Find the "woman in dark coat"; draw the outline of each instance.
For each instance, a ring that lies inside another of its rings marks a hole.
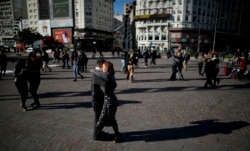
[[[97,135],[101,133],[104,126],[112,126],[115,133],[115,137],[113,141],[115,143],[120,142],[121,140],[121,135],[118,129],[118,125],[115,117],[117,109],[117,98],[114,92],[117,85],[116,82],[115,75],[114,77],[115,72],[113,66],[114,65],[110,62],[106,61],[103,63],[102,70],[102,71],[108,73],[107,78],[107,80],[105,86],[105,97],[102,111],[98,121],[96,125],[96,129]]]
[[[103,72],[102,71],[102,65],[104,61],[105,60],[98,60],[97,63],[97,67],[96,65],[95,69],[92,69],[89,71],[93,73],[91,84],[92,101],[93,109],[95,114],[94,119],[93,137],[94,140],[98,140],[103,138],[105,133],[103,132],[97,136],[96,131],[96,125],[102,111],[103,106],[104,102],[104,87],[106,83],[107,79],[107,74]]]
[[[19,59],[14,69],[14,73],[13,78],[14,76],[15,85],[20,95],[21,99],[21,106],[23,109],[23,111],[27,111],[27,108],[25,103],[27,99],[28,95],[28,85],[27,81],[26,64],[26,60],[24,59]]]
[[[31,94],[35,102],[30,105],[34,108],[32,109],[40,108],[40,104],[37,92],[40,84],[41,79],[40,76],[40,70],[42,65],[42,61],[36,56],[36,54],[31,52],[28,57],[27,62],[27,69],[28,77],[29,87],[29,91]]]

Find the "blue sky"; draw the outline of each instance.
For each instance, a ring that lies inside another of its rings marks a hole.
[[[129,3],[134,1],[132,0],[115,0],[114,7],[114,13],[117,14],[123,14],[124,12],[124,4]]]

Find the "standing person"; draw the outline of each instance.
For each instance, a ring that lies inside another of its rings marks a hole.
[[[245,56],[241,56],[243,57],[239,57],[237,60],[240,64],[240,71],[238,72],[238,76],[237,74],[239,80],[243,80],[244,78],[244,74],[247,69],[247,57]]]
[[[188,50],[184,50],[183,58],[184,57],[183,64],[183,68],[186,72],[187,70],[187,66],[188,62],[190,59],[190,52]]]
[[[206,57],[205,60],[205,68],[202,74],[202,77],[205,72],[206,76],[206,81],[204,85],[204,89],[205,87],[206,89],[209,84],[211,87],[215,87],[215,86],[212,81],[214,77],[214,72],[213,74],[214,70],[214,66],[215,68],[214,62],[210,59],[212,58]]]
[[[235,57],[237,60],[236,59],[237,62],[235,63],[240,64],[239,60],[236,58],[240,58],[241,57],[241,53],[240,49],[237,49],[237,52],[235,53]]]
[[[105,139],[105,133],[103,132],[99,133],[99,135],[96,134],[96,127],[97,121],[98,121],[103,107],[104,101],[104,87],[106,83],[107,79],[107,74],[103,72],[102,71],[102,65],[105,60],[97,60],[97,67],[96,65],[95,69],[91,69],[92,74],[93,72],[91,84],[92,100],[93,109],[95,114],[94,119],[93,137],[94,140],[100,140]],[[103,76],[100,75],[103,74]]]
[[[63,64],[62,68],[64,69],[66,66],[69,70],[70,67],[68,61],[69,63],[69,55],[67,51],[68,50],[64,50],[62,54],[62,58]]]
[[[96,128],[97,135],[101,133],[104,126],[112,126],[113,129],[115,133],[115,138],[113,139],[113,143],[117,143],[121,141],[121,135],[118,129],[118,125],[115,117],[117,109],[117,98],[114,92],[117,85],[116,82],[115,75],[114,77],[115,73],[113,66],[114,65],[110,62],[106,61],[103,63],[102,70],[102,71],[108,74],[107,76],[107,80],[105,86],[105,96],[103,108],[101,114],[97,123]]]
[[[51,50],[51,54],[53,61],[51,62],[55,63],[57,60],[56,59],[55,50],[53,49]]]
[[[173,60],[172,71],[170,79],[171,80],[173,81],[176,80],[176,75],[178,75],[179,79],[183,79],[182,80],[184,79],[182,73],[183,64],[183,60],[182,53],[180,48],[176,48],[178,49],[176,50],[174,55],[173,56]]]
[[[219,84],[220,83],[220,79],[217,77],[219,73],[220,69],[219,65],[220,61],[220,60],[218,55],[215,51],[212,55],[211,61],[213,61],[214,69],[212,73],[213,73],[213,79],[214,81],[213,86],[215,86]]]
[[[88,58],[85,52],[83,51],[81,51],[81,66],[82,72],[87,72],[87,70]]]
[[[133,61],[135,57],[135,53],[136,52],[132,51],[129,57],[128,61],[127,65],[128,63],[127,68],[127,80],[129,80],[129,83],[133,82],[134,78],[133,79],[134,73],[134,65]]]
[[[139,54],[138,50],[136,51],[135,51],[133,59],[133,63],[135,68],[140,68],[138,63],[139,61]]]
[[[27,71],[29,87],[29,91],[31,94],[35,102],[30,105],[34,108],[32,109],[40,108],[40,104],[39,99],[37,93],[37,91],[39,87],[41,79],[40,76],[40,69],[42,64],[40,60],[36,55],[35,52],[30,52],[27,59]]]
[[[147,51],[149,50],[145,50],[143,54],[144,62],[144,66],[147,67],[148,65],[148,59],[150,56],[149,52]]]
[[[156,62],[157,54],[156,50],[152,50],[154,51],[151,53],[151,60],[150,65],[153,65],[151,64],[156,65]]]
[[[80,76],[83,81],[83,75],[80,73],[79,68],[81,64],[81,60],[78,54],[77,55],[77,51],[74,50],[72,53],[71,59],[72,59],[74,74],[74,79],[73,80],[74,82],[77,81],[77,75],[81,75]]]
[[[184,80],[184,78],[182,72],[184,59],[181,51],[178,51],[176,56],[174,56],[177,61],[176,60],[177,64],[177,75],[179,79],[180,80]]]
[[[121,57],[122,57],[121,60],[121,67],[122,65],[121,70],[122,73],[126,73],[127,71],[127,63],[128,53],[125,49],[123,52],[122,50]]]
[[[198,61],[198,73],[200,77],[202,74],[202,70],[204,62],[204,56],[203,52],[200,52],[197,59]]]
[[[42,60],[43,64],[42,68],[43,72],[46,72],[46,69],[50,70],[48,71],[51,72],[52,70],[48,65],[49,61],[49,57],[48,53],[44,50],[42,52]]]
[[[115,56],[115,52],[117,48],[117,47],[111,50],[111,51],[113,58]]]
[[[3,50],[1,51],[0,52],[0,70],[1,68],[0,75],[0,80],[3,74],[4,77],[5,76],[7,64],[7,56],[4,52],[4,50]]]
[[[25,59],[22,59],[18,60],[14,69],[14,74],[13,74],[15,85],[20,95],[21,101],[21,106],[23,109],[23,111],[27,111],[27,108],[25,103],[28,97],[28,87],[27,78],[26,65],[26,61]]]

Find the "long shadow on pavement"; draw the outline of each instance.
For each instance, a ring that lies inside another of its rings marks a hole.
[[[122,133],[124,143],[125,142],[139,141],[152,142],[158,141],[175,140],[191,138],[195,138],[204,136],[212,134],[229,134],[233,131],[237,130],[250,125],[250,124],[244,121],[221,122],[220,121],[216,119],[210,119],[212,120],[208,120],[196,121],[190,123],[195,125],[191,126],[190,126],[175,128],[169,128],[152,130],[138,131],[126,132]]]
[[[116,94],[122,94],[127,93],[125,94],[134,93],[144,93],[163,92],[180,91],[206,91],[210,90],[223,91],[225,87],[228,90],[234,90],[239,89],[239,90],[244,88],[246,89],[250,88],[250,84],[243,84],[241,85],[221,85],[217,87],[213,88],[213,87],[204,88],[203,86],[198,87],[196,86],[187,86],[179,87],[181,86],[172,87],[158,88],[132,88],[120,91],[117,91]]]

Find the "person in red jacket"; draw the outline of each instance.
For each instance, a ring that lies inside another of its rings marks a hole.
[[[247,60],[246,56],[241,56],[243,57],[238,57],[238,60],[240,64],[240,71],[238,73],[238,78],[239,80],[243,80],[244,78],[244,74],[247,69]]]

